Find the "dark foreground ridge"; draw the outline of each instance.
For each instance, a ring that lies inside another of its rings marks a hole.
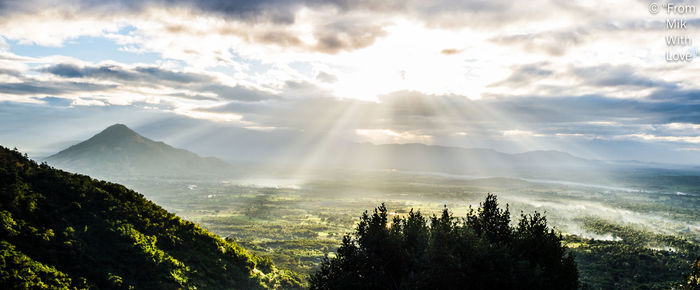
[[[234,242],[224,240],[189,221],[185,221],[147,200],[140,194],[117,184],[96,180],[84,175],[73,174],[54,169],[45,164],[39,165],[17,152],[0,146],[0,289],[66,288],[140,289],[261,289],[277,287],[300,288],[299,279],[294,273],[278,270],[268,260],[255,257]]]

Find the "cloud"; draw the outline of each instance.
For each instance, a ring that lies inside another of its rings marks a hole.
[[[4,38],[5,37],[0,36],[0,51],[5,51],[9,49],[9,46]]]
[[[454,55],[462,52],[464,50],[452,48],[448,48],[440,51],[441,54],[448,55]]]
[[[543,62],[543,63],[528,64],[514,67],[510,76],[502,81],[489,85],[495,87],[499,86],[514,87],[523,87],[540,80],[546,78],[553,76],[554,71],[546,68],[550,63]]]
[[[41,98],[35,98],[38,100],[42,101],[48,105],[52,106],[65,107],[70,106],[73,102],[73,100],[65,98],[51,97],[45,97]]]
[[[354,133],[366,141],[375,144],[400,144],[415,143],[432,144],[432,136],[418,134],[410,132],[403,132],[386,129],[356,129]]]
[[[30,103],[22,102],[0,101],[0,121],[3,125],[0,129],[0,143],[4,146],[17,147],[35,157],[45,157],[86,139],[110,125],[117,123],[125,123],[130,126],[154,121],[175,114],[157,110],[144,109],[144,104],[137,104],[125,106],[112,105],[106,106],[69,106],[70,99],[48,97],[40,98],[41,102]]]
[[[307,71],[294,67],[299,63],[329,67],[336,79],[324,87],[338,96],[368,99],[397,90],[414,90],[432,94],[459,94],[477,98],[494,95],[573,95],[571,79],[588,73],[584,71],[560,71],[570,66],[581,67],[575,59],[587,58],[585,64],[591,68],[608,64],[615,74],[627,65],[636,71],[640,66],[649,71],[639,76],[663,85],[692,81],[688,77],[675,74],[651,77],[662,65],[644,65],[645,60],[654,58],[655,45],[662,32],[653,21],[630,11],[646,8],[638,1],[626,0],[618,5],[630,8],[603,11],[594,3],[537,0],[537,5],[508,1],[434,1],[429,3],[418,1],[353,1],[275,0],[229,2],[217,0],[193,1],[189,0],[105,1],[69,0],[61,5],[51,5],[50,1],[37,0],[19,2],[6,0],[0,27],[6,37],[24,43],[61,45],[80,36],[105,37],[124,49],[136,48],[138,52],[155,52],[165,60],[178,60],[199,70],[219,69],[261,87],[279,86],[289,81],[325,82]],[[620,97],[636,97],[650,92],[625,90],[595,91],[607,84],[625,81],[627,86],[652,88],[641,79],[616,80],[607,77],[589,83],[582,94],[604,93]],[[525,58],[530,64],[547,63],[557,69],[551,76],[538,76],[543,83],[529,81],[532,87],[514,88],[528,82],[518,70]],[[384,76],[383,82],[372,82],[378,75]]]
[[[126,68],[122,66],[114,64],[108,64],[96,66],[80,66],[72,64],[66,64],[60,63],[41,69],[41,71],[68,78],[89,78],[118,81],[124,81],[146,83],[158,82],[181,83],[193,83],[206,81],[208,78],[203,75],[191,73],[176,72],[151,66],[138,66],[131,68]]]
[[[681,68],[663,62],[663,21],[648,17],[646,3],[634,0],[624,0],[616,5],[627,9],[601,9],[603,2],[540,0],[523,2],[499,0],[483,1],[372,1],[264,0],[260,1],[188,0],[113,0],[109,1],[67,0],[60,3],[48,0],[0,1],[0,99],[39,103],[59,109],[74,106],[140,105],[183,117],[225,121],[235,126],[267,130],[259,134],[283,130],[320,136],[331,131],[355,140],[414,141],[465,146],[499,147],[514,150],[563,146],[564,142],[647,142],[672,149],[698,135],[695,125],[700,124],[700,86],[696,81],[700,71],[692,66]],[[95,39],[114,44],[124,54],[147,52],[152,55],[139,63],[127,64],[107,60],[114,56],[111,51],[99,51],[104,60],[88,61],[60,56],[24,57],[16,54],[45,51],[61,53],[61,46],[88,48]],[[38,46],[54,46],[56,50]]]
[[[666,88],[662,88],[655,91],[647,97],[650,99],[657,101],[673,102],[677,102],[691,104],[697,104],[700,100],[700,89],[682,89]]]
[[[115,63],[89,64],[61,62],[40,67],[36,70],[54,77],[41,79],[27,77],[25,83],[1,83],[0,90],[3,94],[27,95],[31,97],[58,96],[72,99],[75,105],[100,104],[110,103],[125,90],[132,92],[143,91],[161,100],[150,101],[148,96],[130,100],[173,105],[173,112],[191,117],[234,122],[253,128],[284,128],[307,131],[318,131],[327,126],[334,126],[349,136],[368,138],[411,136],[430,143],[457,137],[453,132],[461,132],[471,137],[489,139],[495,136],[514,137],[518,136],[572,138],[623,138],[645,140],[629,133],[658,135],[663,130],[674,136],[671,131],[679,128],[658,126],[671,123],[700,124],[700,104],[674,100],[610,98],[603,95],[490,97],[474,101],[461,95],[430,95],[415,91],[399,91],[379,96],[376,102],[335,99],[331,91],[313,83],[302,81],[288,81],[272,92],[238,85],[227,85],[215,74],[199,72],[176,71],[165,67],[142,65],[127,65]],[[581,79],[583,86],[643,87],[662,88],[680,95],[687,95],[691,93],[630,71],[627,67],[605,66],[597,67],[571,68],[565,71]],[[514,73],[501,82],[501,86],[523,86],[557,75],[547,62],[517,66]],[[366,128],[378,128],[396,133],[394,136],[386,131],[360,131],[368,134],[358,135],[356,130],[376,130]],[[192,99],[198,102],[182,105],[176,98]],[[72,96],[81,92],[89,92],[99,97],[92,99],[86,95]],[[684,142],[685,139],[666,139],[670,142]],[[618,73],[626,73],[624,78],[618,77]]]
[[[600,65],[598,66],[573,68],[572,73],[584,80],[589,84],[597,86],[618,87],[641,87],[667,89],[672,89],[677,87],[677,83],[654,79],[650,77],[642,76],[639,71],[628,65],[617,66],[605,65]]]
[[[357,1],[281,0],[243,1],[205,0],[148,0],[144,1],[126,0],[99,1],[83,0],[65,0],[59,6],[45,0],[23,1],[6,1],[1,1],[3,9],[0,13],[10,20],[9,16],[26,16],[24,21],[39,15],[56,21],[43,21],[57,27],[35,24],[3,32],[12,37],[49,45],[58,45],[81,34],[94,36],[110,32],[117,32],[127,22],[142,22],[136,34],[155,36],[181,35],[186,34],[204,37],[234,35],[246,42],[261,44],[271,44],[286,48],[293,47],[301,50],[334,54],[343,51],[352,51],[370,46],[379,38],[387,35],[387,28],[392,26],[397,18],[416,20],[428,27],[453,29],[466,28],[495,31],[533,21],[543,25],[551,25],[562,13],[575,16],[585,23],[595,22],[602,15],[588,6],[567,4],[557,1],[537,1],[550,9],[539,9],[540,5],[528,5],[504,1],[433,1],[429,3],[418,1]],[[578,43],[581,32],[565,30],[561,32],[539,32],[528,35],[511,35],[493,39],[503,44],[524,43],[524,47],[545,46],[548,51],[561,54],[557,49]],[[197,18],[205,21],[214,27],[200,27]],[[84,27],[84,29],[65,30],[70,22],[70,28]],[[143,20],[150,18],[157,21],[149,22]],[[20,19],[11,19],[15,23],[19,23]],[[98,19],[105,19],[101,25]],[[585,18],[581,15],[594,15]],[[186,26],[181,23],[195,24]]]
[[[506,130],[501,134],[506,137],[523,137],[521,136],[530,137],[538,137],[545,136],[542,134],[538,134],[531,131],[523,130]]]
[[[165,93],[174,96],[198,99],[212,99],[203,95],[209,93],[214,94],[218,99],[245,101],[257,101],[272,98],[272,94],[255,89],[238,85],[225,85],[215,75],[176,71],[154,66],[137,65],[132,67],[118,64],[109,64],[80,66],[73,64],[60,63],[47,66],[38,70],[57,76],[70,79],[79,78],[117,82],[124,86],[135,87],[139,86],[182,90],[189,93]]]
[[[665,127],[676,130],[696,130],[700,131],[700,124],[680,123],[671,123],[667,124],[664,124]]]
[[[331,127],[334,134],[324,138],[339,138],[359,142],[369,142],[377,144],[400,143],[418,143],[448,145],[466,147],[487,147],[510,152],[519,152],[538,149],[565,151],[589,158],[603,158],[630,159],[678,161],[691,157],[662,153],[657,150],[669,150],[680,152],[690,144],[694,144],[698,132],[694,128],[700,125],[700,120],[694,123],[672,123],[676,113],[682,110],[692,111],[699,108],[685,108],[680,104],[628,100],[596,96],[574,97],[538,97],[471,100],[462,96],[443,96],[427,95],[414,92],[397,92],[391,95],[381,96],[378,103],[325,97],[301,98],[284,98],[255,103],[232,102],[226,105],[207,109],[219,113],[228,112],[243,116],[242,120],[255,123],[255,127],[270,128],[266,133],[284,130],[296,131],[296,136],[284,142],[312,142],[321,136],[328,136]],[[659,159],[650,158],[650,152],[657,152]],[[631,148],[625,154],[624,147]]]
[[[377,38],[386,35],[386,33],[381,24],[371,24],[356,21],[359,19],[350,19],[342,22],[336,21],[320,26],[314,33],[317,43],[313,46],[315,50],[327,53],[337,53],[344,50],[354,50],[366,47],[371,45],[375,42]]]
[[[86,74],[83,69],[75,65],[69,64],[57,64],[44,69],[42,71],[48,72],[52,74],[64,77],[73,78],[77,78],[84,77]]]
[[[332,83],[337,82],[338,78],[334,75],[326,72],[321,71],[316,75],[316,79],[322,82],[327,83]]]
[[[0,83],[0,94],[27,95],[62,95],[77,92],[90,92],[103,91],[117,87],[113,85],[105,85],[82,82],[52,82],[29,80],[25,80],[21,83]]]
[[[649,134],[631,134],[622,137],[638,138],[647,141],[657,141],[672,142],[676,142],[696,144],[700,144],[700,136],[660,136]]]
[[[17,70],[0,68],[0,75],[3,75],[17,77],[23,76],[21,72]]]
[[[527,51],[532,52],[543,52],[551,56],[561,56],[565,54],[566,50],[574,46],[581,44],[588,35],[588,32],[582,29],[577,30],[559,31],[550,31],[528,34],[504,35],[495,37],[490,40],[501,45],[518,45]]]
[[[239,114],[246,120],[254,122],[260,126],[296,128],[302,130],[317,130],[320,123],[332,123],[344,119],[339,130],[354,134],[356,129],[379,128],[396,132],[422,132],[414,135],[430,135],[435,140],[461,132],[475,139],[489,140],[494,136],[525,136],[566,138],[570,137],[605,138],[632,138],[630,132],[659,134],[663,129],[673,135],[672,130],[677,128],[662,125],[676,123],[679,116],[696,116],[700,107],[677,103],[609,98],[601,96],[561,97],[526,97],[471,100],[463,96],[427,95],[416,92],[397,92],[379,97],[379,102],[367,102],[352,100],[342,100],[321,96],[305,98],[287,98],[255,103],[232,102],[226,105],[210,108],[206,110]],[[700,123],[700,117],[693,120],[684,120],[687,127]]]
[[[234,35],[238,40],[254,44],[267,44],[280,47],[333,54],[363,48],[374,43],[377,38],[383,36],[386,23],[371,21],[375,17],[362,7],[331,2],[282,0],[262,1],[231,1],[209,0],[201,1],[185,0],[163,1],[159,0],[141,1],[110,1],[68,0],[53,6],[50,1],[2,1],[3,9],[0,13],[6,19],[0,23],[5,36],[22,42],[53,46],[60,46],[68,40],[83,36],[100,36],[111,35],[125,44],[127,48],[135,46],[128,41],[136,39],[164,39],[181,36],[200,38],[228,38]],[[300,37],[302,31],[296,25],[301,22],[311,24],[312,28],[308,35],[314,40],[306,41]],[[118,32],[125,27],[128,21],[138,28],[130,37],[118,36]],[[195,49],[184,49],[192,54],[207,49],[200,46]],[[197,24],[199,19],[214,27],[203,27]],[[42,22],[31,22],[41,16]],[[311,15],[305,18],[304,13]],[[144,51],[142,46],[139,51]]]

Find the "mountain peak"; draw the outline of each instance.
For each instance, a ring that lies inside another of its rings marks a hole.
[[[120,137],[135,136],[139,136],[140,138],[140,135],[125,125],[123,124],[115,124],[108,127],[96,135],[94,136],[96,137],[101,135],[106,136],[110,136],[119,138]]]
[[[220,160],[211,158],[203,158],[189,151],[175,148],[162,142],[157,142],[142,136],[123,124],[114,124],[85,141],[79,143],[48,157],[46,161],[55,166],[64,169],[103,176],[122,175],[192,175],[224,172],[231,168],[228,164]]]
[[[104,130],[102,131],[115,130],[124,130],[133,131],[125,125],[123,124],[118,123],[113,125],[112,125],[108,127]]]
[[[115,124],[108,127],[99,133],[90,138],[84,142],[85,144],[98,145],[110,147],[119,146],[136,143],[150,143],[152,141],[142,136],[125,125],[123,124]]]

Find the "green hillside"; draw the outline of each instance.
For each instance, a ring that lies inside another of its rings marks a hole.
[[[54,169],[45,164],[39,165],[17,152],[0,146],[0,289],[48,288],[53,289],[93,288],[110,289],[241,289],[294,288],[299,286],[299,279],[294,273],[278,270],[267,260],[253,256],[234,242],[224,240],[191,222],[185,221],[147,200],[140,194],[120,185]]]

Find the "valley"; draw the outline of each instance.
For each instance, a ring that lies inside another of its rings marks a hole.
[[[351,232],[363,211],[372,209],[384,201],[393,215],[405,215],[412,209],[419,209],[426,214],[437,214],[446,206],[459,218],[464,217],[471,206],[476,208],[487,193],[496,193],[503,204],[508,204],[513,220],[522,213],[540,212],[545,214],[550,224],[565,236],[569,246],[578,254],[582,283],[595,287],[613,287],[619,283],[635,283],[629,273],[643,272],[629,263],[650,251],[652,259],[649,265],[663,265],[663,270],[648,278],[659,285],[676,279],[686,271],[700,244],[700,187],[683,176],[666,176],[664,180],[673,180],[673,186],[659,184],[646,190],[631,183],[614,186],[506,178],[468,178],[451,175],[391,171],[351,172],[341,170],[314,174],[315,179],[290,177],[273,180],[253,177],[235,180],[197,179],[184,180],[176,179],[150,180],[125,178],[119,181],[132,187],[167,209],[224,237],[229,237],[257,254],[271,257],[277,266],[308,274],[313,273],[326,254],[332,257],[344,234]],[[610,259],[622,260],[619,270],[605,280],[600,266],[610,261],[592,258],[590,254],[604,249],[615,256]],[[627,180],[651,180],[647,177],[628,176]],[[689,194],[678,194],[680,189]]]
[[[364,212],[385,204],[390,217],[405,217],[413,210],[419,210],[426,216],[439,215],[446,207],[459,223],[471,210],[479,208],[487,194],[495,194],[510,213],[510,226],[516,226],[520,216],[540,212],[557,234],[562,234],[563,244],[573,252],[579,269],[579,281],[582,289],[612,289],[645,287],[651,289],[662,289],[682,279],[700,251],[700,172],[688,167],[653,168],[644,164],[584,160],[558,151],[534,151],[518,154],[508,154],[486,149],[469,149],[413,144],[376,146],[368,144],[347,145],[345,154],[330,152],[300,158],[316,161],[286,168],[282,163],[232,164],[215,158],[205,157],[142,136],[123,125],[113,125],[87,140],[47,158],[49,164],[125,185],[167,210],[245,248],[260,259],[272,261],[277,267],[291,271],[305,283],[317,272],[325,259],[335,257],[344,236],[353,233]],[[384,156],[380,163],[366,156]],[[353,162],[354,157],[365,161]]]

